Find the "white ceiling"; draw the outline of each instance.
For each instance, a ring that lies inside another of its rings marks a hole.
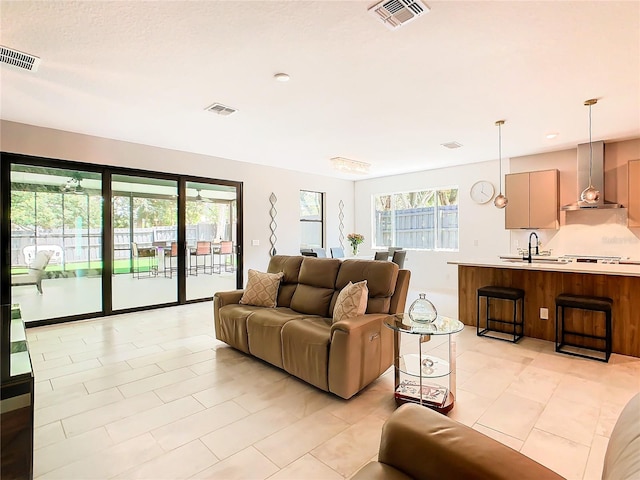
[[[4,65],[0,66],[1,119],[343,178],[368,178],[341,174],[330,169],[329,158],[340,156],[372,164],[370,177],[497,159],[497,119],[507,119],[503,129],[503,158],[574,147],[588,141],[588,111],[582,102],[595,96],[601,100],[593,109],[593,140],[640,137],[640,1],[598,1],[428,1],[431,12],[392,32],[366,11],[375,2],[361,1],[117,1],[0,1],[0,44],[39,56],[43,61],[35,74]],[[203,110],[215,101],[239,109],[233,116],[223,117]],[[274,81],[273,74],[286,71],[292,78],[287,84]],[[439,144],[454,140],[464,147],[450,151]],[[544,136],[552,131],[560,135],[551,141]]]

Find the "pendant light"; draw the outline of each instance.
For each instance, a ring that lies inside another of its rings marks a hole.
[[[592,169],[593,159],[592,136],[592,130],[591,109],[593,105],[597,103],[597,99],[589,99],[584,102],[584,105],[589,107],[589,186],[581,192],[580,197],[582,201],[590,204],[594,204],[598,202],[600,198],[600,193],[592,184]]]
[[[501,128],[505,121],[503,120],[499,120],[494,123],[499,128],[499,194],[495,197],[494,202],[495,207],[500,209],[505,208],[508,203],[508,200],[506,196],[502,194],[502,177],[501,168],[502,164],[501,149]]]

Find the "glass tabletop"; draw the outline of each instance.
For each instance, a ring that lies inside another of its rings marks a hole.
[[[431,323],[413,322],[407,313],[400,314],[390,315],[384,322],[387,327],[399,332],[420,335],[448,335],[456,333],[460,331],[464,328],[464,324],[458,320],[446,316],[438,315],[435,321]]]

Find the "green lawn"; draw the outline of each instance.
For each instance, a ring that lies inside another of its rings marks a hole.
[[[90,262],[84,262],[66,263],[64,270],[61,264],[49,264],[46,269],[46,273],[67,272],[72,272],[94,270],[101,272],[103,268],[103,262],[98,260]],[[131,260],[127,259],[123,259],[114,261],[114,273],[118,274],[131,272]],[[144,258],[140,262],[140,271],[145,272],[149,271],[149,264],[154,265],[154,261],[148,262]],[[18,274],[27,273],[28,269],[25,267],[11,267],[11,274]]]

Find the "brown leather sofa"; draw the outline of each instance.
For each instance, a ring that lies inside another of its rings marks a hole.
[[[404,404],[389,417],[383,428],[378,461],[368,463],[351,480],[445,480],[449,479],[482,480],[494,479],[511,480],[531,480],[562,479],[563,477],[522,454],[470,428],[432,410],[415,404]],[[612,432],[606,452],[602,480],[623,480],[640,479],[640,394],[637,394],[624,408]]]
[[[284,272],[279,288],[276,309],[239,304],[243,290],[215,293],[214,298],[214,318],[216,338],[239,350],[262,359],[319,388],[348,399],[381,375],[393,362],[393,332],[382,323],[389,314],[404,312],[410,275],[408,270],[400,270],[396,264],[389,262],[349,259],[342,261],[338,259],[279,255],[271,258],[267,271],[271,273]],[[366,314],[332,322],[333,309],[339,292],[350,282],[356,283],[366,279],[369,293]]]

